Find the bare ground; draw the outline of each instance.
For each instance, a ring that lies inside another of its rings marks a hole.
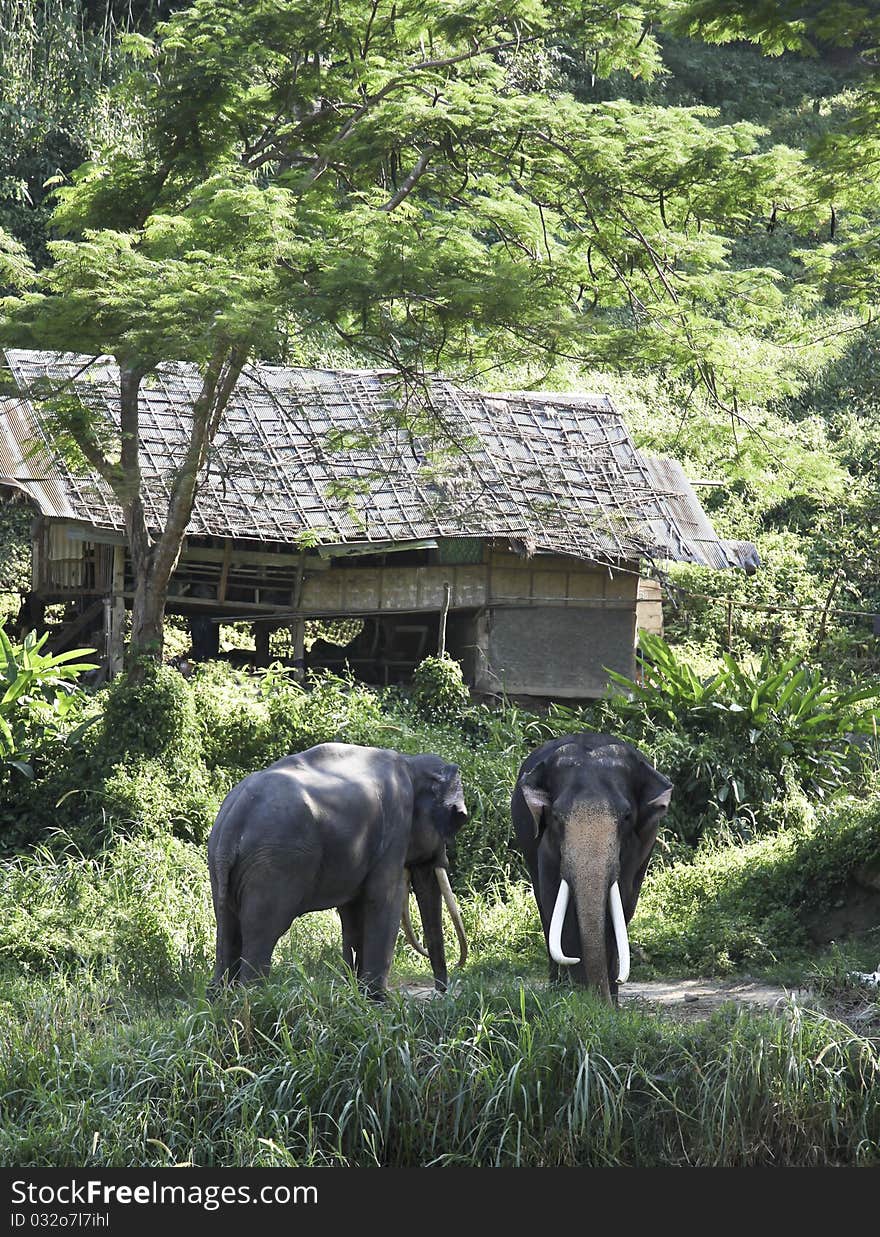
[[[681,1021],[692,1021],[707,1018],[716,1010],[730,1003],[769,1012],[783,1009],[795,991],[760,981],[741,979],[728,981],[705,979],[629,982],[621,988],[621,1004],[652,1007]],[[797,990],[798,1000],[810,995],[803,990]]]
[[[880,1007],[877,990],[858,988],[821,996],[806,988],[786,987],[744,977],[733,979],[683,979],[626,983],[620,990],[621,1005],[655,1012],[679,1022],[693,1022],[708,1018],[721,1007],[730,1004],[764,1013],[784,1013],[792,1000],[845,1022],[864,1034],[876,1034],[880,1028]],[[416,999],[428,999],[436,995],[429,984],[405,983],[399,989]]]

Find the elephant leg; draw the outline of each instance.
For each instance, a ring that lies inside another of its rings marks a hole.
[[[241,921],[242,947],[238,981],[246,983],[269,974],[273,949],[280,938],[289,928],[294,919],[299,913],[299,898],[288,895],[287,897],[271,899],[259,896],[244,896],[242,900]]]
[[[342,953],[344,961],[355,974],[359,974],[361,965],[363,949],[362,938],[363,934],[362,917],[362,907],[360,900],[337,907],[342,927]]]
[[[416,895],[420,913],[424,938],[435,980],[435,987],[438,991],[446,992],[448,984],[448,977],[442,926],[442,897],[433,864],[414,866],[411,870],[412,887]]]
[[[537,862],[527,861],[534,895],[538,908],[545,940],[545,945],[548,950],[549,982],[554,985],[560,982],[560,967],[550,956],[548,942],[555,893],[547,905],[542,897],[541,882]]]
[[[369,996],[376,1000],[384,1000],[397,936],[400,928],[405,884],[403,868],[398,866],[397,871],[373,874],[366,883],[362,897],[363,946],[359,977]]]

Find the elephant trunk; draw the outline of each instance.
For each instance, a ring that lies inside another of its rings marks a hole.
[[[618,852],[616,819],[610,810],[599,805],[585,805],[568,821],[561,853],[561,875],[573,888],[581,948],[581,957],[587,984],[596,990],[605,1001],[611,1001],[606,925],[608,921],[609,897],[612,886],[616,887]]]

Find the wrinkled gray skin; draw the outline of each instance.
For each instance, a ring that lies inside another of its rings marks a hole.
[[[216,964],[211,986],[247,981],[268,974],[274,946],[296,917],[313,910],[338,907],[343,927],[343,955],[369,993],[380,1000],[384,996],[403,905],[406,867],[417,896],[437,989],[446,990],[447,974],[441,923],[442,898],[433,868],[446,866],[446,845],[467,817],[459,768],[433,755],[408,756],[390,750],[327,742],[282,760],[241,780],[222,803],[207,845],[217,931]]]
[[[567,971],[574,982],[596,989],[607,1001],[617,1002],[618,954],[609,911],[609,890],[618,881],[626,921],[631,920],[663,815],[667,811],[673,785],[632,746],[612,736],[585,732],[553,739],[532,753],[521,766],[510,804],[517,841],[526,858],[546,940],[561,878],[567,881],[572,892],[562,931],[562,950],[568,957],[580,957],[580,964],[560,967],[550,959],[551,982]]]

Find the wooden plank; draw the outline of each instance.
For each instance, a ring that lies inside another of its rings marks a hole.
[[[437,549],[437,541],[433,538],[419,540],[333,543],[316,546],[318,554],[321,558],[337,558],[362,556],[400,552],[417,549]]]
[[[380,609],[380,569],[363,570],[340,572],[344,577],[344,593],[345,611],[352,612],[359,609]]]
[[[232,540],[230,559],[232,565],[296,567],[301,561],[309,571],[325,572],[331,569],[332,562],[298,552],[271,553],[239,549]],[[196,562],[222,564],[226,552],[225,548],[191,546],[181,553],[180,563],[198,563]]]
[[[627,572],[613,570],[606,577],[604,595],[606,599],[630,600],[635,601],[638,587],[638,576]]]
[[[381,609],[402,611],[415,610],[420,609],[419,592],[419,575],[412,570],[388,568],[381,574],[382,582]]]
[[[530,573],[507,566],[497,566],[493,565],[491,579],[491,601],[516,601],[530,596]]]

